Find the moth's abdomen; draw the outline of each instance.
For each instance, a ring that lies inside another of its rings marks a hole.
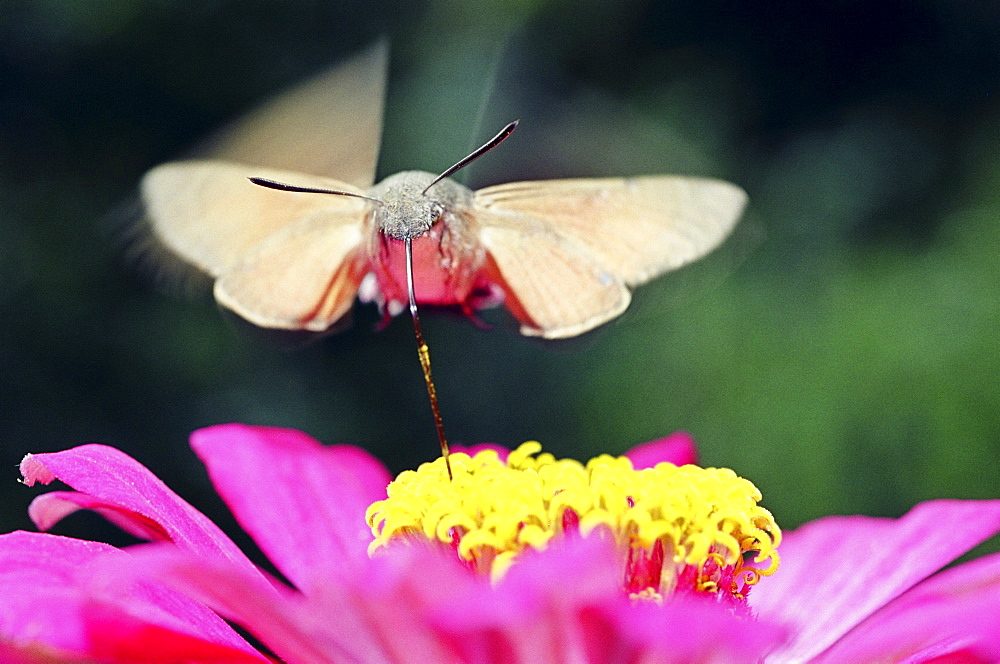
[[[486,254],[479,244],[460,241],[456,234],[448,230],[444,223],[439,221],[429,231],[412,239],[414,288],[417,303],[422,305],[478,308],[481,304],[476,298],[481,296],[481,290],[487,286],[480,275]],[[359,297],[364,301],[375,301],[391,315],[396,315],[405,309],[408,297],[406,270],[405,242],[380,233],[374,245],[371,260],[372,271]]]

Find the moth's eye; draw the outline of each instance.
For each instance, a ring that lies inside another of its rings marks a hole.
[[[435,202],[432,206],[430,211],[432,220],[436,221],[443,215],[444,211],[444,206],[439,203]]]

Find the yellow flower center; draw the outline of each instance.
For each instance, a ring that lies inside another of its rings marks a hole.
[[[526,442],[509,454],[505,464],[492,449],[470,456],[459,452],[450,456],[453,480],[449,481],[443,458],[422,465],[415,471],[404,471],[388,486],[388,499],[371,504],[366,515],[375,537],[369,548],[370,555],[393,542],[431,541],[452,548],[460,559],[477,571],[498,580],[525,549],[543,550],[555,538],[574,535],[610,537],[622,554],[624,590],[634,597],[656,600],[678,592],[699,592],[743,601],[750,587],[777,569],[780,531],[769,512],[757,504],[762,496],[756,487],[730,470],[664,463],[636,471],[627,457],[598,456],[585,465],[570,459],[556,459],[536,442]]]

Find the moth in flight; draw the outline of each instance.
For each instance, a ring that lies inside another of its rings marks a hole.
[[[251,323],[266,328],[320,332],[330,329],[350,311],[355,298],[376,303],[387,318],[413,305],[455,306],[472,315],[476,310],[502,303],[519,322],[522,334],[561,339],[584,333],[620,315],[630,303],[630,289],[703,256],[721,243],[734,227],[746,203],[746,192],[732,183],[706,178],[660,175],[625,178],[569,179],[507,183],[474,191],[450,179],[419,171],[401,172],[373,185],[381,133],[388,50],[382,41],[342,65],[269,102],[227,129],[209,152],[212,158],[165,163],[149,171],[141,182],[141,194],[152,234],[160,245],[213,278],[215,300]],[[510,124],[491,142],[494,146],[514,129]],[[488,144],[455,166],[460,166],[492,146]],[[315,189],[340,195],[313,195]]]

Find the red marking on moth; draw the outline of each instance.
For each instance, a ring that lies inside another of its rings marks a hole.
[[[483,260],[471,252],[452,251],[449,247],[446,225],[439,221],[428,231],[412,239],[414,288],[417,304],[436,306],[460,306],[465,313],[499,304],[504,298],[502,289],[491,277]],[[408,301],[406,269],[405,242],[380,233],[375,255],[370,262],[384,304],[395,302],[405,306]]]

